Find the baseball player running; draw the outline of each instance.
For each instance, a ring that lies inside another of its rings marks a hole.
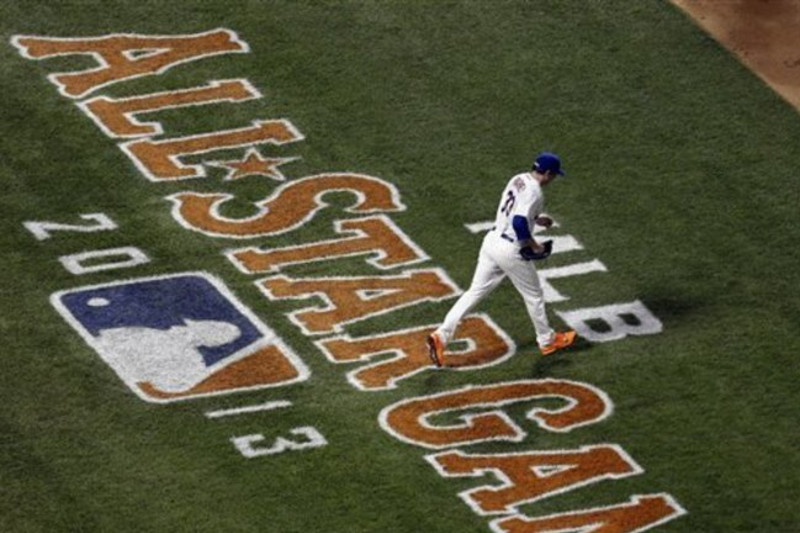
[[[512,177],[502,194],[497,213],[494,227],[484,238],[471,286],[456,302],[446,316],[443,323],[428,337],[427,342],[431,360],[438,367],[444,363],[444,352],[462,318],[496,287],[507,275],[523,298],[526,308],[535,328],[537,342],[543,355],[549,355],[574,343],[576,331],[555,332],[550,326],[546,314],[542,288],[533,261],[544,259],[552,253],[552,241],[539,243],[531,236],[534,223],[549,228],[553,223],[552,219],[542,214],[544,207],[543,187],[564,173],[561,168],[561,160],[555,153],[543,152],[536,157],[531,172],[522,173]]]

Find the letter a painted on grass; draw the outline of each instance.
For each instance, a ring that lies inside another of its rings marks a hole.
[[[653,494],[651,495],[635,495],[630,502],[614,506],[580,510],[534,518],[530,518],[519,514],[494,520],[490,525],[493,532],[498,533],[637,533],[649,530],[688,513],[668,494]]]
[[[386,216],[380,215],[366,218],[338,221],[334,222],[335,231],[345,237],[338,239],[314,242],[297,246],[270,249],[246,248],[228,252],[228,258],[245,273],[250,274],[264,272],[271,272],[292,264],[301,264],[364,255],[370,256],[367,262],[378,269],[388,269],[420,262],[429,259],[427,255],[421,250]]]
[[[570,491],[606,479],[619,479],[644,472],[623,449],[616,445],[585,446],[577,450],[537,451],[518,453],[475,455],[456,450],[425,457],[443,477],[481,477],[490,472],[501,481],[501,485],[487,485],[460,493],[461,498],[479,515],[504,514],[516,511],[518,506]]]
[[[398,276],[339,277],[294,279],[286,276],[277,276],[260,280],[258,284],[264,294],[272,300],[319,298],[324,305],[314,305],[289,314],[290,319],[307,334],[338,333],[343,330],[343,325],[359,321],[427,301],[438,301],[459,293],[458,289],[442,269],[410,270]]]
[[[203,33],[171,36],[159,35],[113,34],[97,37],[78,37],[66,38],[20,35],[14,36],[10,41],[24,57],[31,59],[44,59],[53,57],[75,55],[91,55],[100,66],[90,69],[66,73],[54,73],[47,78],[58,87],[62,95],[75,99],[81,98],[102,87],[122,81],[161,73],[177,65],[220,54],[249,52],[249,46],[239,39],[235,32],[225,29],[218,29]]]

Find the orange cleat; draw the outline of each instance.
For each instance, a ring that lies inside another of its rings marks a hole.
[[[444,345],[440,336],[435,332],[427,337],[427,344],[429,351],[429,356],[431,360],[436,367],[441,367],[444,356]]]
[[[576,332],[573,330],[567,330],[569,331],[555,333],[554,338],[552,342],[540,348],[542,355],[549,355],[557,351],[568,347],[573,344],[577,336]]]

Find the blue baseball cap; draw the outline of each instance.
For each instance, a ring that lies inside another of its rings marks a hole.
[[[533,169],[542,172],[550,171],[558,175],[565,175],[565,172],[561,168],[561,160],[556,154],[549,152],[541,152],[536,158],[534,162]]]

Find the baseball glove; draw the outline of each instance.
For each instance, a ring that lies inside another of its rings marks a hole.
[[[536,261],[545,259],[551,255],[552,251],[553,242],[552,240],[548,240],[542,243],[544,250],[538,253],[533,251],[533,249],[528,246],[526,246],[520,249],[520,254],[523,259],[527,261]]]

